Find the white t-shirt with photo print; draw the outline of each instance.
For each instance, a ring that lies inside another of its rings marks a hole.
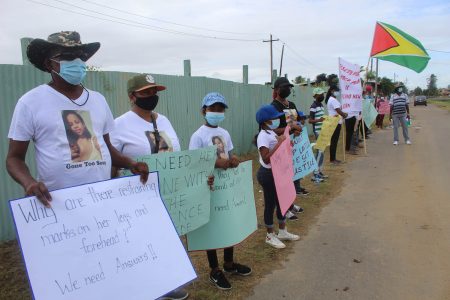
[[[77,100],[71,100],[48,85],[44,84],[29,91],[18,100],[14,111],[8,135],[10,139],[18,141],[33,141],[38,174],[38,180],[42,181],[51,190],[58,189],[109,179],[111,172],[111,156],[102,135],[108,134],[114,127],[114,120],[106,100],[100,93],[86,89]]]
[[[145,120],[132,111],[129,111],[115,119],[115,128],[110,135],[110,139],[113,146],[119,151],[125,155],[134,158],[155,153],[156,153],[154,138],[154,130],[153,123]],[[158,152],[165,152],[180,151],[180,143],[175,131],[167,117],[158,113],[156,120],[156,125],[161,138]]]
[[[193,150],[203,148],[214,145],[217,145],[217,157],[227,159],[229,158],[229,152],[233,150],[233,146],[230,135],[227,130],[220,127],[215,128],[204,125],[202,125],[191,137],[189,145],[189,150]]]

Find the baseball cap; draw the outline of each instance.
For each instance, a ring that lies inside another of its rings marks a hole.
[[[227,102],[224,96],[219,93],[215,92],[210,92],[212,93],[209,93],[203,98],[202,103],[202,107],[208,107],[216,103],[220,103],[224,105],[225,108],[228,108]]]
[[[322,88],[318,87],[316,88],[314,88],[313,91],[313,96],[316,95],[320,95],[325,93],[325,92]]]
[[[256,113],[256,120],[258,124],[261,124],[269,120],[275,119],[279,118],[285,114],[283,112],[279,112],[273,105],[269,104],[270,105],[264,105],[260,107]]]
[[[273,89],[278,88],[286,86],[294,87],[294,85],[290,83],[288,79],[285,77],[280,77],[275,81]]]
[[[154,78],[152,75],[148,74],[139,74],[129,79],[127,83],[127,90],[128,94],[131,94],[132,92],[136,92],[144,90],[148,88],[155,87],[157,88],[157,91],[162,91],[166,89],[166,87],[162,85],[156,83]]]

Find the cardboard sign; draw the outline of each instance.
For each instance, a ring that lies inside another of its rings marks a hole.
[[[291,138],[294,144],[293,149],[293,154],[294,174],[293,181],[304,177],[308,175],[318,168],[317,162],[311,147],[306,125],[302,130],[301,135],[297,136],[292,135]]]
[[[368,128],[370,128],[374,121],[375,121],[378,114],[377,110],[375,108],[372,104],[368,99],[364,99],[363,102],[363,109],[362,114],[363,112],[363,117],[364,121]]]
[[[210,221],[205,225],[187,234],[188,246],[188,251],[215,249],[229,247],[240,243],[257,229],[257,221],[255,204],[253,190],[252,167],[252,161],[247,161],[242,163],[236,168],[224,170],[220,169],[215,169],[214,190],[211,194],[211,200]]]
[[[175,225],[177,232],[181,235],[196,229],[205,224],[209,221],[210,205],[210,190],[207,184],[207,177],[213,173],[216,157],[216,146],[194,150],[160,153],[136,158],[136,161],[143,161],[147,163],[151,171],[158,171],[160,180],[161,194],[163,200]],[[131,174],[129,172],[124,175]]]
[[[349,113],[358,113],[362,111],[362,91],[360,75],[360,66],[356,64],[353,64],[339,57],[339,83],[341,92],[341,99],[342,111]]]
[[[329,116],[324,116],[325,120],[323,121],[320,133],[315,145],[314,148],[323,151],[325,151],[326,147],[330,145],[331,139],[332,136],[338,124],[340,118],[339,117]]]
[[[293,167],[292,148],[290,140],[289,131],[289,125],[285,130],[284,134],[286,138],[279,147],[272,155],[270,158],[270,161],[279,203],[282,214],[284,215],[295,200],[296,196],[295,188],[293,182],[293,178],[294,174]]]
[[[390,113],[390,107],[389,102],[385,100],[386,101],[381,101],[379,102],[378,113],[384,115],[389,115]]]
[[[52,197],[51,208],[46,208],[34,196],[10,201],[10,205],[27,270],[33,295],[35,300],[124,299],[143,300],[154,299],[196,278],[196,274],[160,197],[157,173],[151,173],[145,186],[141,183],[138,176],[120,178],[58,190],[51,192]]]

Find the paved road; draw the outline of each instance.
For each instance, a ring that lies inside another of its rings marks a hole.
[[[410,132],[413,145],[409,147],[403,143],[396,147],[392,145],[392,130],[384,130],[375,134],[368,142],[369,155],[348,164],[343,192],[321,211],[317,223],[303,239],[295,244],[295,253],[289,256],[283,268],[274,272],[262,280],[256,288],[252,299],[425,299],[450,299],[450,113],[433,106],[412,108],[413,122]]]

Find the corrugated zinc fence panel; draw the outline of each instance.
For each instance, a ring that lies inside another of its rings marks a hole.
[[[182,149],[187,149],[191,134],[204,122],[201,113],[201,101],[208,92],[220,92],[225,96],[229,103],[225,121],[221,125],[229,131],[232,138],[236,153],[241,154],[256,150],[252,143],[254,136],[257,132],[257,125],[255,119],[256,110],[263,104],[270,103],[272,98],[272,89],[269,85],[248,84],[203,77],[191,77],[154,74],[155,80],[166,86],[167,90],[160,93],[160,98],[156,111],[167,116],[171,122],[179,137]],[[42,72],[31,66],[11,65],[0,65],[0,102],[2,106],[0,113],[0,155],[3,165],[0,171],[1,176],[0,185],[0,241],[14,239],[15,233],[7,200],[22,197],[24,193],[22,188],[11,179],[7,172],[4,164],[8,148],[8,142],[7,133],[16,102],[25,93],[38,85],[47,83],[50,79],[49,74]],[[90,89],[98,91],[106,97],[115,118],[129,110],[130,105],[126,89],[127,80],[135,74],[126,72],[97,72],[89,72],[84,85]],[[310,87],[303,87],[295,86],[289,99],[295,103],[299,109],[307,113],[312,99],[312,92]],[[27,159],[27,163],[32,173],[36,172],[33,147],[30,143]]]

